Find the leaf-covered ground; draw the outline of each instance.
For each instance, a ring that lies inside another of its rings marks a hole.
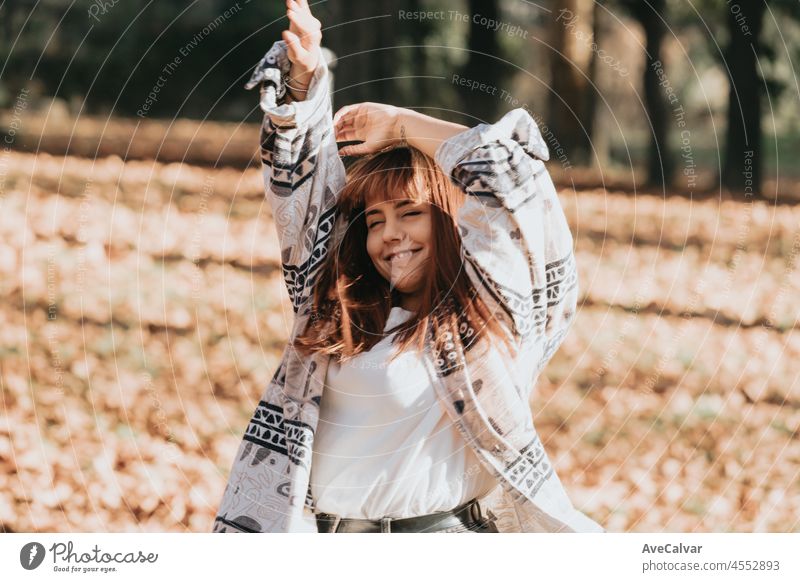
[[[279,269],[276,241],[258,170],[206,169],[187,165],[5,153],[3,157],[0,208],[0,466],[0,531],[209,531],[241,433],[279,359],[292,317]],[[798,319],[800,206],[634,195],[625,191],[563,190],[560,195],[575,236],[582,291],[581,308],[571,333],[541,379],[532,401],[537,426],[575,503],[612,531],[800,531],[800,323]]]

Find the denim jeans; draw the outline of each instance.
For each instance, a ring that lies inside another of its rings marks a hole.
[[[476,510],[472,515],[464,521],[445,527],[430,526],[413,533],[499,533],[496,524],[496,518],[490,511],[488,515],[478,514]],[[319,533],[332,533],[335,528],[340,532],[351,533],[379,533],[381,528],[372,524],[365,526],[358,524],[355,529],[344,524],[338,525],[331,518],[318,515],[317,520]],[[449,518],[448,523],[452,524],[455,518]],[[392,532],[391,525],[387,531]]]
[[[481,520],[468,524],[463,524],[453,527],[436,531],[430,533],[499,533],[499,532],[495,523],[495,519],[484,516]]]

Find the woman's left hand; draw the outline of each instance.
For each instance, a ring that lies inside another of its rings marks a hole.
[[[361,141],[362,143],[344,147],[339,150],[340,155],[360,155],[369,154],[398,145],[402,142],[399,119],[405,110],[389,105],[370,102],[364,102],[343,107],[335,114],[333,121],[337,141]]]

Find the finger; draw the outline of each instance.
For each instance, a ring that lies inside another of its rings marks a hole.
[[[334,126],[340,128],[353,127],[353,121],[351,117],[348,112],[339,113],[339,117],[334,116]]]
[[[311,14],[311,9],[308,4],[309,3],[305,0],[292,0],[296,5],[297,3],[297,10],[301,12],[304,12],[308,14]]]
[[[302,32],[302,27],[299,22],[296,11],[290,8],[287,11],[286,15],[289,22],[289,28],[299,36]]]
[[[336,140],[341,142],[350,141],[360,141],[360,139],[356,132],[352,130],[347,130],[341,131],[336,132]]]
[[[342,118],[347,116],[349,113],[357,108],[357,105],[346,105],[339,109],[335,114],[333,120],[335,126]]]
[[[296,4],[287,10],[287,17],[290,13],[298,24],[309,31],[317,31],[321,30],[321,22],[317,19],[306,9],[304,9]]]
[[[303,14],[300,10],[293,8],[288,9],[286,14],[290,24],[290,29],[302,38],[310,34],[314,31],[314,24],[311,20],[313,17]]]
[[[289,30],[283,30],[282,37],[286,43],[289,60],[293,63],[295,63],[303,59],[306,52],[303,48],[296,34]]]
[[[365,118],[365,112],[363,110],[362,103],[358,103],[345,106],[338,112],[340,114],[339,118],[342,124],[358,127],[362,125]]]
[[[313,29],[313,24],[312,17],[297,8],[291,8],[287,10],[287,16],[292,23],[305,32],[307,32]]]
[[[296,52],[298,49],[302,48],[299,42],[298,36],[292,31],[287,29],[282,32],[282,38],[286,43],[290,53],[290,58],[293,52]]]
[[[289,18],[290,25],[289,29],[297,35],[301,43],[306,50],[311,51],[321,43],[321,33],[319,27],[303,19],[297,12],[291,11],[286,13]]]
[[[346,132],[350,132],[355,131],[354,126],[350,123],[340,121],[338,124],[334,124],[334,129],[337,134]]]
[[[290,19],[288,28],[286,29],[294,35],[298,41],[299,44],[299,36],[301,32],[296,25],[295,25]]]
[[[336,130],[337,135],[342,135],[346,134],[348,135],[355,134],[356,131],[354,126],[351,124],[341,124],[335,127],[335,132]]]
[[[311,14],[296,10],[288,10],[287,15],[291,24],[295,25],[296,31],[302,40],[308,42],[312,42],[316,40],[317,36],[321,37],[321,28],[319,23]]]
[[[376,151],[374,147],[371,147],[366,144],[357,144],[353,145],[346,146],[339,150],[339,155],[355,156],[368,154]]]

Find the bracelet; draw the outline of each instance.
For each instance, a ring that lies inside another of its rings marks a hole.
[[[288,73],[285,73],[282,78],[284,85],[291,90],[304,93],[308,92],[308,86],[304,89],[290,85],[289,81],[296,82],[297,80],[290,77]]]
[[[285,82],[284,85],[288,88],[294,91],[301,93],[307,93],[309,89],[302,89],[295,87],[294,87],[288,83]]]

